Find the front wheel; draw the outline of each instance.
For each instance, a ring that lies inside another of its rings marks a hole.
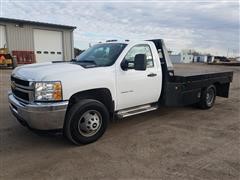
[[[202,91],[200,102],[198,103],[198,107],[202,109],[210,109],[214,104],[216,96],[216,87],[213,85],[211,85],[209,86]]]
[[[68,139],[72,142],[77,145],[82,144],[86,144],[91,143],[99,139],[104,133],[107,127],[109,120],[109,114],[107,108],[101,102],[94,100],[90,99],[86,99],[84,100],[80,100],[80,102],[73,105],[67,114],[65,123],[64,128],[64,133]]]

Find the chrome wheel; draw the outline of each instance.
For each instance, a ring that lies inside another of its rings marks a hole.
[[[102,118],[101,114],[98,111],[94,110],[88,110],[81,116],[79,121],[78,122],[78,130],[80,134],[86,137],[89,137],[95,135],[99,130],[102,124]]]
[[[211,106],[212,102],[213,103],[215,95],[214,89],[212,88],[208,89],[208,90],[206,94],[206,102],[208,106]]]

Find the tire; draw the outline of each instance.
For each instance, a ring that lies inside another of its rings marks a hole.
[[[96,100],[90,99],[84,99],[79,102],[73,105],[69,111],[67,113],[65,121],[64,130],[64,135],[73,143],[77,145],[84,144],[88,144],[94,142],[100,138],[104,133],[108,125],[109,121],[109,113],[105,105],[100,102]]]
[[[210,109],[214,105],[216,97],[216,87],[213,85],[211,85],[206,88],[202,90],[201,98],[199,103],[196,105],[201,109]]]

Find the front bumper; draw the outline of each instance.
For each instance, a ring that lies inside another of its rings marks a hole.
[[[59,102],[51,103],[41,103],[27,104],[23,103],[15,98],[12,93],[8,93],[8,97],[10,109],[15,117],[23,124],[33,129],[44,130],[62,129],[63,128],[65,116],[68,104],[68,101]]]

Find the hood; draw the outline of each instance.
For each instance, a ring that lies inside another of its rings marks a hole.
[[[18,77],[32,81],[37,81],[48,80],[52,80],[47,78],[58,74],[64,75],[65,73],[82,70],[86,70],[81,66],[79,65],[66,62],[57,63],[53,63],[49,62],[51,63],[42,63],[36,64],[26,65],[19,67],[18,67],[13,71],[12,75]]]

